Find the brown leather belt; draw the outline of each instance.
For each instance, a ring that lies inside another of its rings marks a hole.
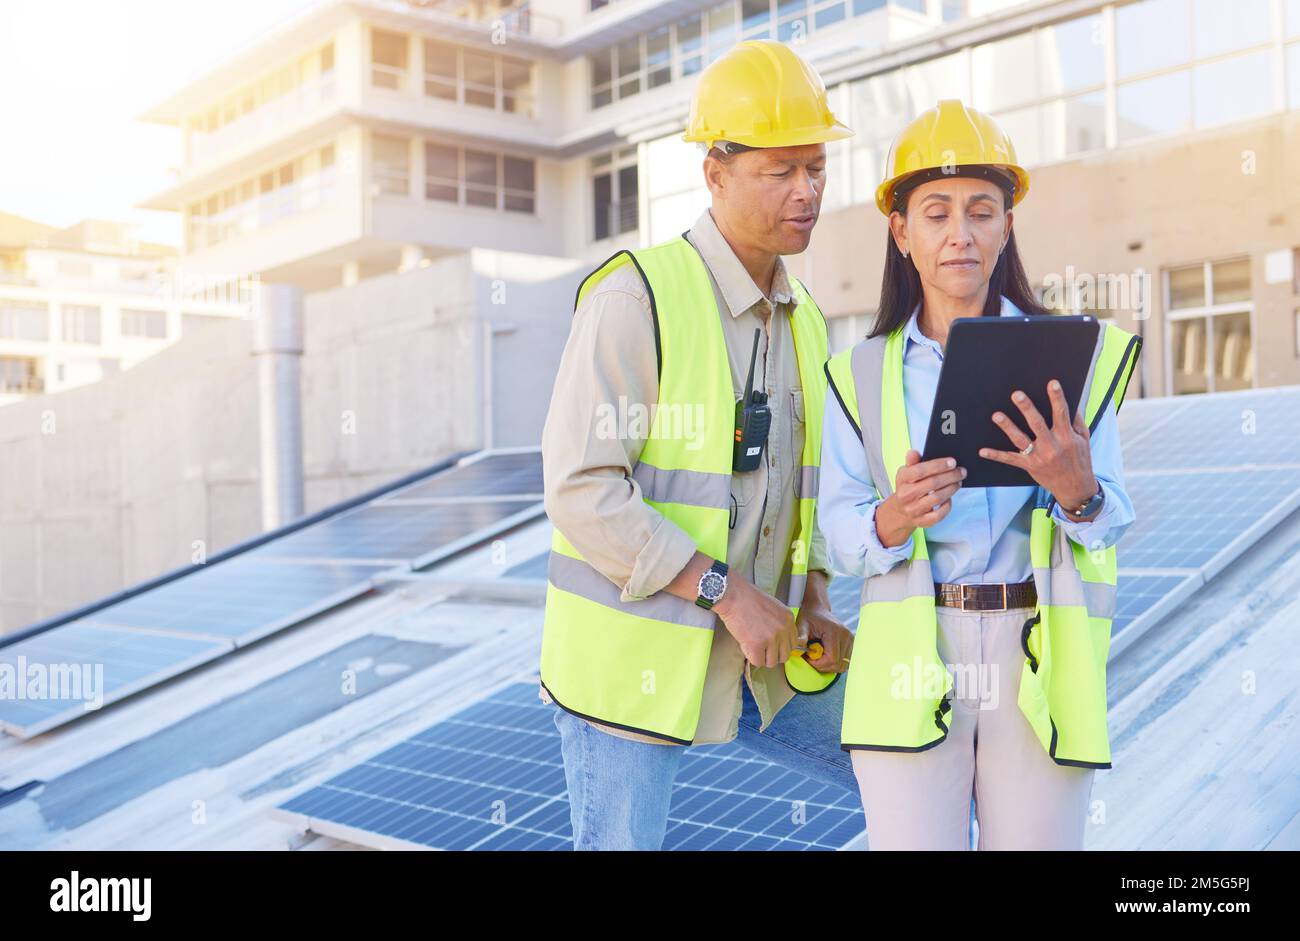
[[[935,583],[936,604],[959,608],[965,611],[1001,611],[1024,607],[1033,608],[1038,603],[1035,584],[1032,579],[1022,583],[971,584]]]

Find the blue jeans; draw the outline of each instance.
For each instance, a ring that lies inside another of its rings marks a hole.
[[[574,838],[575,849],[660,849],[666,832],[673,784],[685,747],[639,742],[612,736],[555,705],[554,721],[560,733]],[[762,758],[822,783],[832,784],[856,795],[858,790],[849,755],[839,747],[845,676],[841,676],[830,688],[819,694],[797,696],[781,710],[767,731],[759,732],[760,714],[745,682],[741,681],[743,702],[736,742]]]

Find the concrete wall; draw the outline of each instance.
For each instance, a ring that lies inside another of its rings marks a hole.
[[[0,631],[12,630],[191,560],[194,540],[204,540],[209,552],[257,531],[256,384],[248,321],[209,324],[137,367],[92,385],[34,398],[0,409],[0,514]]]
[[[251,353],[250,321],[212,322],[130,370],[95,384],[0,407],[0,613],[0,633],[12,631],[193,561],[196,541],[208,555],[259,532],[256,363]],[[491,434],[498,446],[537,444],[582,267],[558,259],[477,251],[434,261],[425,267],[307,296],[302,367],[305,493],[308,514],[461,451],[479,448],[484,440],[484,377],[489,373],[496,416]],[[491,370],[484,368],[488,326],[494,330]]]

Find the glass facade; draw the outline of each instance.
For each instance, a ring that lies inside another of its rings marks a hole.
[[[783,42],[798,42],[816,31],[828,29],[848,18],[863,15],[888,5],[920,13],[925,10],[924,0],[729,0],[701,12],[640,36],[634,36],[588,57],[590,73],[590,107],[594,110],[694,74],[738,42],[751,39],[776,39]]]

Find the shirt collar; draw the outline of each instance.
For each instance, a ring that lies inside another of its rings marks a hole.
[[[718,285],[729,313],[734,318],[747,311],[766,298],[718,228],[709,209],[705,209],[689,232],[690,240],[700,253]],[[770,297],[775,305],[789,304],[794,294],[782,256],[777,256],[775,266]]]
[[[922,333],[919,328],[918,319],[922,303],[918,301],[911,314],[905,328],[905,340],[928,346],[942,354],[942,348],[938,342]],[[1020,316],[1023,312],[1003,294],[999,312],[999,316]]]

